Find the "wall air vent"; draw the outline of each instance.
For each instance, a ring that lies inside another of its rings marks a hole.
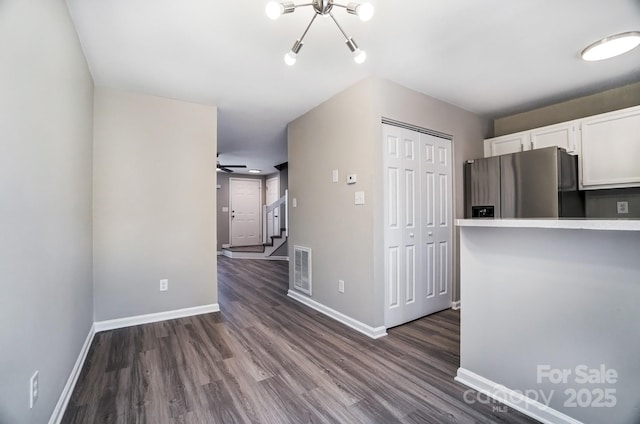
[[[299,291],[311,296],[312,292],[312,260],[311,256],[312,252],[310,248],[298,246],[294,246],[294,288]]]

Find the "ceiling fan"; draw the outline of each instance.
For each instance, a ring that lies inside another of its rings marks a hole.
[[[229,168],[247,168],[247,166],[245,165],[233,165],[221,164],[217,159],[217,171],[219,171],[228,173],[232,173],[235,171],[231,169]],[[217,157],[220,156],[218,152]]]

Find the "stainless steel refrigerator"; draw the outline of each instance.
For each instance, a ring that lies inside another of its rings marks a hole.
[[[547,148],[467,161],[465,165],[465,214],[467,218],[539,218],[584,217],[584,197],[578,185],[577,157],[567,154],[565,150],[555,147]]]

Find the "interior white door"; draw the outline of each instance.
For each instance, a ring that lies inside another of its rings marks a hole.
[[[280,197],[279,178],[278,176],[266,180],[266,206],[270,205],[277,201]],[[277,235],[281,226],[280,223],[280,210],[279,207],[268,213],[267,218],[267,236]]]
[[[422,255],[425,275],[423,277],[426,284],[426,295],[425,310],[428,315],[451,307],[452,261],[453,214],[452,209],[452,160],[451,141],[425,134],[421,134],[422,158],[421,188],[422,198],[422,224],[421,229],[423,246]]]
[[[419,166],[419,135],[396,127],[384,125],[385,167],[385,259],[386,293],[386,306],[385,323],[387,327],[400,324],[422,316],[424,296],[418,296],[416,285],[421,273],[421,264],[418,251],[420,247],[419,217],[417,208],[420,202],[416,201],[418,186],[420,181]]]
[[[384,222],[385,310],[385,327],[393,327],[450,307],[451,251],[451,147],[449,141],[414,131],[388,125],[383,125],[384,201]]]
[[[230,178],[230,242],[231,246],[248,246],[261,244],[260,230],[261,224],[261,196],[262,180]]]

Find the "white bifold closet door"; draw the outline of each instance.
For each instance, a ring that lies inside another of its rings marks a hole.
[[[384,208],[385,326],[390,328],[448,308],[451,304],[452,235],[452,160],[451,141],[416,131],[383,124]]]

